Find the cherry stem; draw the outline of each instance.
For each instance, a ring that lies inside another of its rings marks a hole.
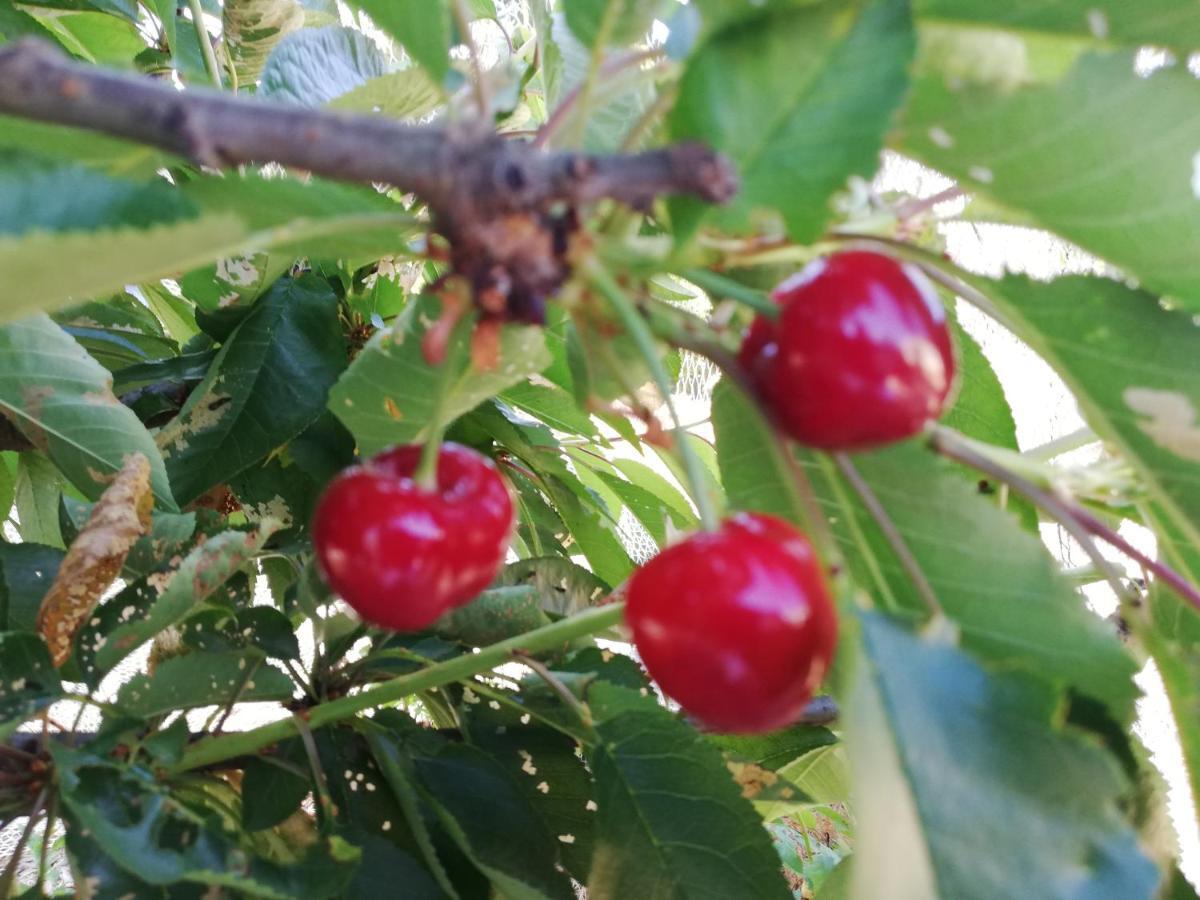
[[[200,0],[188,0],[190,10],[197,39],[200,45],[205,69],[217,90],[222,90],[224,86],[222,80],[220,67],[215,55],[211,39],[204,21],[202,6]],[[173,46],[172,52],[176,51]]]
[[[882,533],[926,608],[931,619],[945,617],[944,609],[915,556],[887,511],[873,490],[845,453],[833,453],[832,458],[838,470],[858,495]]]
[[[47,783],[41,790],[29,811],[25,826],[11,852],[12,854],[3,872],[0,876],[0,897],[10,897],[13,882],[16,876],[20,861],[49,795],[50,787]]]
[[[689,441],[689,436],[675,407],[670,380],[658,354],[653,333],[633,302],[605,269],[596,263],[588,267],[588,277],[593,287],[608,300],[650,370],[653,379],[661,394],[672,420],[677,454],[683,467],[702,527],[706,530],[716,530],[719,522],[708,491],[701,463]]]
[[[509,661],[513,652],[522,650],[530,654],[563,647],[577,638],[606,631],[621,623],[625,604],[618,602],[597,607],[481,649],[478,653],[463,655],[313,707],[308,711],[307,726],[314,730],[352,717],[365,710],[400,701],[417,693],[487,672]],[[172,770],[174,775],[240,756],[254,754],[266,746],[299,735],[299,727],[293,718],[286,718],[245,731],[212,736],[189,746]]]
[[[593,722],[590,710],[582,701],[571,692],[569,688],[542,663],[524,652],[516,651],[511,655],[514,660],[529,669],[544,682],[563,700],[565,704],[575,712],[584,726],[590,728]]]
[[[778,318],[780,308],[767,294],[744,285],[734,280],[702,268],[684,270],[680,274],[683,278],[699,287],[712,297],[719,297],[735,301],[770,319]]]
[[[451,7],[456,24],[463,41],[467,47],[472,68],[472,86],[480,117],[488,118],[490,102],[479,49],[470,30],[471,18],[465,0],[452,0]]]
[[[457,320],[449,337],[445,356],[440,364],[441,369],[435,400],[428,426],[429,431],[412,479],[421,489],[432,492],[437,490],[437,472],[439,455],[445,429],[445,407],[460,359],[460,350],[465,338],[474,326],[476,317],[473,312],[467,311]]]
[[[968,440],[954,431],[943,426],[934,425],[929,428],[929,445],[938,453],[991,476],[1006,484],[1046,512],[1075,538],[1122,600],[1131,600],[1131,594],[1121,575],[1096,547],[1092,537],[1097,537],[1127,554],[1158,575],[1189,603],[1200,610],[1200,592],[1171,568],[1140,553],[1115,531],[1070,500],[1043,489],[975,449]]]

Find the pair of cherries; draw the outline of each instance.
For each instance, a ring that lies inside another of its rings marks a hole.
[[[836,649],[837,619],[820,564],[807,538],[787,523],[769,516],[745,513],[728,518],[716,531],[697,533],[660,553],[634,573],[627,585],[626,618],[644,665],[666,694],[706,726],[720,731],[761,733],[796,722],[827,671]],[[775,289],[779,318],[756,318],[738,356],[781,430],[804,445],[830,451],[863,450],[912,436],[942,411],[953,381],[954,361],[944,312],[933,289],[919,272],[880,254],[847,251],[816,262]],[[452,608],[471,602],[493,579],[505,560],[515,517],[510,493],[492,462],[469,448],[447,443],[440,450],[434,486],[422,487],[414,479],[421,448],[400,446],[340,473],[326,489],[314,516],[313,539],[320,565],[331,587],[368,622],[401,632],[424,629]]]

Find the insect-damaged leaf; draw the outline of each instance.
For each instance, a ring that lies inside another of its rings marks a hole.
[[[54,581],[43,599],[38,615],[37,628],[48,644],[55,666],[61,666],[71,655],[74,636],[104,592],[120,572],[125,559],[134,543],[148,528],[153,504],[149,460],[141,453],[127,458],[123,468],[95,505],[87,522],[71,544]]]

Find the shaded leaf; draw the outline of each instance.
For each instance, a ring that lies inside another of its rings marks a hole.
[[[787,898],[791,896],[779,869],[779,860],[757,814],[735,784],[719,751],[647,696],[599,682],[588,691],[588,702],[597,720],[598,742],[587,751],[596,786],[597,818],[596,850],[588,883],[589,895],[601,897],[671,898],[689,896]]]
[[[1055,692],[1042,682],[1015,673],[991,673],[940,637],[916,635],[895,623],[872,614],[861,616],[863,643],[849,737],[858,798],[855,896],[1028,898],[1031,885],[1044,897],[1151,897],[1160,878],[1154,865],[1142,855],[1116,804],[1124,786],[1114,760],[1080,735],[1057,723]],[[1006,865],[979,865],[985,860],[1022,860],[1019,874]]]
[[[186,503],[238,474],[314,423],[324,410],[326,395],[345,363],[345,350],[336,317],[336,297],[325,283],[310,275],[298,279],[282,278],[250,312],[222,346],[204,381],[193,391],[179,416],[157,435],[177,497]]]
[[[0,740],[6,739],[24,721],[62,696],[62,686],[45,644],[38,635],[28,632],[0,632]]]
[[[285,674],[265,663],[262,653],[252,652],[196,653],[172,657],[159,663],[152,675],[136,675],[122,686],[115,703],[125,714],[139,718],[152,718],[177,710],[217,704],[222,705],[243,701],[286,700],[292,697],[292,682]]]
[[[25,542],[16,544],[0,543],[0,631],[35,631],[37,615],[43,598],[54,579],[65,552],[58,548]]]
[[[555,869],[556,852],[552,838],[515,785],[497,763],[479,750],[465,746],[448,746],[435,757],[423,757],[415,759],[416,769],[444,826],[461,849],[504,896],[519,900],[526,898],[570,898],[574,896],[569,880]],[[513,834],[521,836],[519,841],[509,840]]]
[[[112,377],[57,325],[43,314],[0,328],[0,411],[10,418],[33,444],[45,451],[70,482],[90,499],[97,499],[130,454],[142,454],[150,462],[150,481],[157,504],[168,511],[177,511],[158,446],[133,412],[119,402],[111,390]]]
[[[320,106],[362,86],[372,79],[388,74],[392,68],[378,46],[360,31],[343,27],[329,27],[316,29],[305,29],[285,37],[271,54],[263,71],[259,94],[277,101],[313,107]]]
[[[64,485],[64,481],[57,467],[41,453],[27,450],[19,455],[14,486],[14,499],[18,522],[18,531],[23,541],[42,544],[66,549],[59,523],[57,512]]]

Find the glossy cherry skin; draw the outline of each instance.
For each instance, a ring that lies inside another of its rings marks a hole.
[[[778,320],[755,319],[738,356],[767,404],[788,436],[807,446],[830,451],[851,451],[867,449],[911,437],[942,412],[954,381],[955,363],[944,309],[929,281],[915,268],[878,253],[856,251],[839,253],[813,263],[778,286],[772,295],[782,308]]]
[[[687,713],[714,731],[740,733],[765,732],[795,723],[827,671],[836,650],[837,618],[819,564],[807,539],[787,523],[766,515],[740,514],[724,522],[717,531],[698,533],[658,554],[635,573],[628,583],[626,615],[639,654],[651,677]]]
[[[438,457],[436,490],[423,489],[412,478],[422,451],[418,445],[392,448],[340,473],[327,487],[316,508],[312,531],[317,558],[326,582],[368,623],[399,631],[419,630],[430,625],[449,609],[471,601],[492,581],[505,560],[514,523],[514,507],[507,487],[490,460],[465,446],[443,443]]]

